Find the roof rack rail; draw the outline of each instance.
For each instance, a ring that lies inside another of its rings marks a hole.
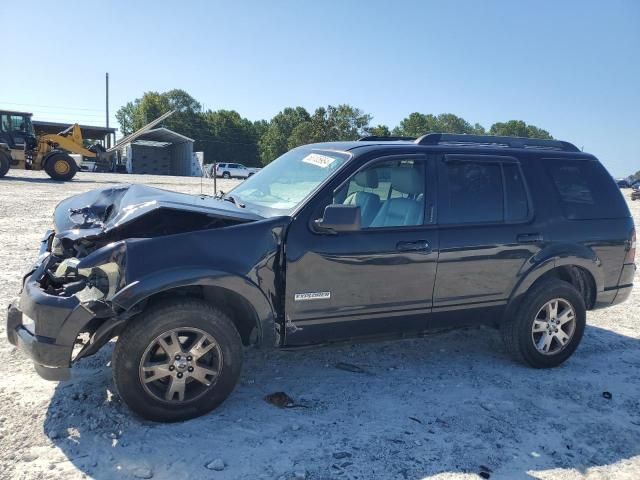
[[[399,141],[403,140],[408,141],[415,141],[417,137],[397,136],[385,136],[371,135],[369,136],[365,136],[358,139],[358,141]]]
[[[422,136],[415,140],[415,143],[419,145],[432,145],[447,144],[470,145],[470,144],[501,147],[512,148],[530,148],[556,150],[568,152],[581,152],[576,146],[569,142],[557,140],[545,140],[533,138],[502,136],[461,134],[431,133]]]

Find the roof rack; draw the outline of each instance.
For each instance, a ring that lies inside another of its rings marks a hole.
[[[371,135],[369,136],[365,136],[358,139],[358,141],[399,141],[403,140],[408,141],[415,141],[417,137],[395,136],[385,136]]]
[[[437,145],[441,144],[470,145],[480,145],[496,147],[517,148],[528,148],[558,150],[568,152],[581,152],[576,146],[569,142],[557,140],[546,140],[522,137],[460,134],[431,133],[422,136],[415,140],[415,143],[419,145]]]

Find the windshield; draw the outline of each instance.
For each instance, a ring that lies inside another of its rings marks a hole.
[[[302,148],[298,148],[290,151],[279,157],[257,173],[246,180],[231,191],[229,195],[237,202],[265,217],[288,215],[326,179],[347,161],[349,155],[344,153],[320,151]]]

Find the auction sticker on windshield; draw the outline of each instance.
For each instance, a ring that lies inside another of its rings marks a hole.
[[[320,154],[315,153],[311,153],[302,159],[302,162],[324,168],[328,167],[337,159],[332,157]]]

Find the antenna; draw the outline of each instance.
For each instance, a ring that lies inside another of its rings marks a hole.
[[[217,196],[218,193],[217,188],[217,181],[216,162],[214,159],[212,171],[213,175],[214,189],[214,196]]]
[[[106,96],[105,98],[106,128],[109,129],[109,75],[108,71],[105,75],[105,92]],[[108,150],[111,146],[111,134],[107,132],[106,146]]]

